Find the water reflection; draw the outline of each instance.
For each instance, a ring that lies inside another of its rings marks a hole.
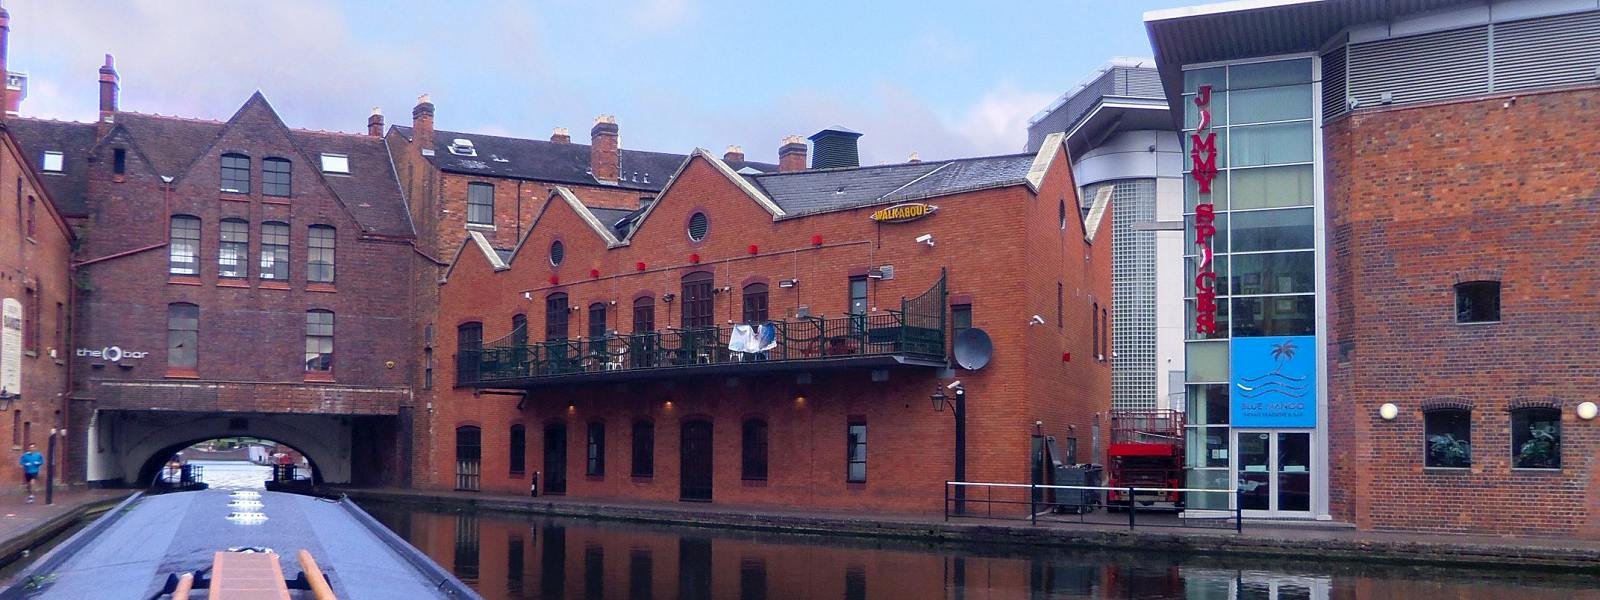
[[[848,600],[1009,599],[1301,600],[1427,598],[1549,600],[1600,599],[1600,592],[1592,578],[1534,573],[1393,567],[1325,562],[1266,562],[1217,557],[1181,558],[1163,554],[1046,550],[1026,554],[907,542],[796,535],[761,534],[547,518],[498,513],[437,513],[390,505],[374,505],[368,511],[492,600],[522,598],[737,599],[844,598]]]

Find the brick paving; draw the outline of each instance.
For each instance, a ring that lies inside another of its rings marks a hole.
[[[661,522],[694,526],[929,539],[954,542],[1103,547],[1204,553],[1208,552],[1298,558],[1398,561],[1417,563],[1468,564],[1493,567],[1530,566],[1600,572],[1600,541],[1565,538],[1425,534],[1419,533],[1361,531],[1341,522],[1245,522],[1243,533],[1219,527],[1139,527],[1130,531],[1125,513],[1098,513],[1080,524],[1073,515],[1043,519],[1035,526],[1021,520],[1006,521],[958,518],[945,522],[940,515],[760,508],[695,503],[597,502],[566,498],[387,488],[326,488],[328,492],[349,494],[353,498],[524,512],[564,516]],[[1151,524],[1178,525],[1175,517],[1139,514],[1137,518]]]

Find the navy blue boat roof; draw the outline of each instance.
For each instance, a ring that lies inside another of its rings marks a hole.
[[[270,548],[279,555],[286,580],[296,579],[300,570],[295,557],[301,548],[309,551],[327,577],[337,597],[350,599],[477,598],[476,594],[349,502],[274,492],[260,492],[260,507],[230,507],[235,498],[224,489],[135,497],[102,517],[20,574],[14,581],[45,580],[47,584],[14,596],[15,590],[0,591],[0,597],[53,598],[153,598],[161,590],[169,574],[205,571],[212,563],[215,552],[247,547]],[[265,522],[249,523],[231,521],[230,513],[254,510],[267,516]]]

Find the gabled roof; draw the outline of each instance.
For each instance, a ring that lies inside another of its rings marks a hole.
[[[53,200],[58,211],[64,215],[76,217],[87,215],[88,161],[89,149],[95,144],[96,126],[91,123],[31,119],[14,117],[5,119],[6,126],[22,151],[23,155],[35,172],[41,174],[39,178]],[[61,173],[43,173],[42,168],[42,156],[45,151],[59,151],[63,153],[64,167]]]
[[[382,138],[361,134],[285,129],[291,142],[301,150],[304,168],[315,169],[365,232],[380,235],[407,237],[414,234],[401,195],[399,182]],[[70,216],[88,215],[89,167],[87,159],[99,143],[95,124],[18,118],[10,118],[5,121],[36,170],[45,151],[62,151],[66,160],[63,173],[41,175],[41,180],[58,203],[59,211]],[[177,179],[211,148],[230,123],[132,112],[114,113],[112,131],[124,133],[159,176]],[[348,175],[321,174],[320,153],[347,154],[352,172]],[[271,107],[257,92],[243,106],[259,101],[270,111]]]
[[[623,149],[619,149],[620,181],[614,183],[597,180],[590,171],[590,144],[559,143],[542,140],[434,130],[434,155],[426,158],[438,168],[448,172],[582,185],[614,185],[618,188],[657,191],[665,186],[669,177],[689,157],[679,154]],[[730,164],[735,170],[748,167],[764,172],[777,171],[777,165],[748,161],[737,161]],[[459,155],[451,152],[451,144],[457,138],[471,141],[476,156]],[[407,139],[413,139],[411,126],[396,126],[392,128]]]
[[[36,168],[23,168],[22,175],[27,178],[43,200],[44,209],[50,220],[58,227],[70,244],[76,237],[74,230],[67,224],[59,208],[59,204],[53,197],[53,192],[40,177]],[[17,143],[8,123],[0,122],[0,141],[3,141],[5,152],[14,152],[14,156],[24,162],[28,161],[21,146]]]
[[[786,218],[922,199],[997,187],[1026,184],[1028,172],[1034,161],[1033,153],[875,166],[812,170],[744,176],[774,201],[785,214]]]

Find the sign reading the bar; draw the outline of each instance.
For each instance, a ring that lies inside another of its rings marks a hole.
[[[871,214],[870,218],[880,223],[899,223],[911,221],[931,215],[937,210],[938,206],[922,203],[905,203],[883,208]]]
[[[1211,85],[1203,85],[1198,88],[1194,101],[1198,109],[1198,126],[1190,136],[1191,176],[1198,186],[1193,227],[1199,263],[1194,280],[1196,292],[1196,310],[1195,333],[1214,335],[1217,331],[1216,279],[1211,242],[1216,233],[1214,205],[1211,201],[1211,184],[1218,173],[1216,165],[1217,148],[1215,132],[1210,130],[1211,114],[1209,108],[1212,92]]]
[[[1231,390],[1229,424],[1234,427],[1263,427],[1310,428],[1316,426],[1317,385],[1314,336],[1270,336],[1266,337],[1235,337],[1230,344],[1230,370]]]

